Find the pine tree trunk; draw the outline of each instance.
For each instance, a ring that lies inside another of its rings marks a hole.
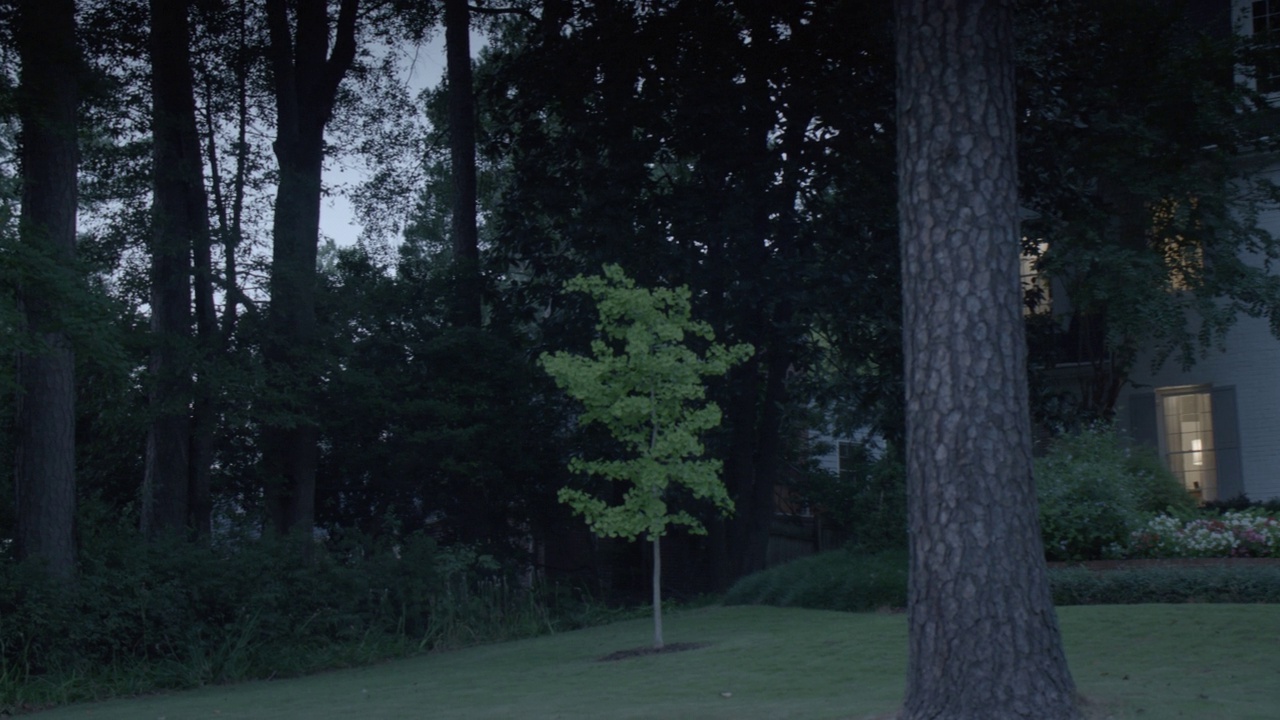
[[[28,332],[39,347],[19,355],[15,467],[16,522],[15,547],[18,558],[43,558],[53,576],[70,579],[75,569],[74,522],[75,506],[75,357],[69,339],[58,327],[57,310],[38,287],[20,287],[19,299]],[[19,115],[22,127],[21,174],[23,184],[20,223],[21,241],[36,253],[69,270],[75,257],[78,153],[76,136],[79,59],[76,41],[73,0],[22,0],[18,6],[16,36],[21,66]]]
[[[264,357],[277,406],[271,409],[275,417],[264,424],[262,442],[268,516],[273,529],[280,534],[311,534],[314,522],[318,432],[313,394],[319,381],[316,315],[316,267],[325,126],[332,115],[337,89],[355,59],[355,29],[358,0],[341,0],[331,51],[329,45],[331,30],[326,0],[300,0],[292,5],[284,0],[266,0],[270,42],[268,53],[274,78],[277,114],[275,150],[280,172],[273,222],[273,243],[268,316],[269,337],[265,342]],[[294,9],[294,23],[289,21],[289,7]]]
[[[153,157],[152,328],[154,345],[150,365],[153,385],[149,399],[154,415],[148,437],[143,492],[142,530],[147,537],[184,532],[189,522],[193,495],[203,492],[192,475],[199,465],[192,456],[191,406],[193,399],[193,359],[191,342],[193,257],[199,270],[198,306],[206,315],[212,307],[208,262],[209,228],[189,50],[188,1],[151,0],[151,30]]]
[[[1040,540],[1033,482],[1024,335],[1019,288],[1012,13],[1013,0],[897,0],[899,206],[903,264],[904,325],[910,548],[908,685],[903,720],[1078,719],[1074,687],[1063,653]]]
[[[476,120],[469,40],[470,34],[470,15],[467,0],[444,0],[445,19],[451,171],[454,192],[451,217],[451,234],[456,284],[454,303],[456,325],[463,327],[480,327],[482,320],[482,298],[479,265],[477,219]]]

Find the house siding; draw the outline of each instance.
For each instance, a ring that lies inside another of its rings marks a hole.
[[[1241,479],[1244,491],[1251,499],[1262,500],[1280,497],[1280,341],[1272,334],[1267,319],[1240,316],[1229,332],[1223,348],[1211,348],[1189,371],[1183,371],[1176,360],[1169,361],[1155,373],[1151,372],[1151,357],[1140,357],[1128,384],[1122,392],[1117,405],[1117,418],[1130,418],[1133,414],[1128,406],[1130,397],[1141,396],[1161,387],[1192,385],[1234,386]],[[1280,234],[1280,210],[1270,210],[1259,215],[1259,226],[1276,236]],[[1264,171],[1274,181],[1280,181],[1280,165]]]

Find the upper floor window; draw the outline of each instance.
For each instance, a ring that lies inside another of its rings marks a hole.
[[[1151,243],[1161,252],[1168,275],[1168,287],[1174,291],[1191,291],[1199,284],[1205,265],[1203,246],[1195,235],[1199,222],[1196,217],[1197,199],[1193,197],[1184,200],[1168,199],[1157,204],[1152,209]]]
[[[1023,316],[1051,312],[1052,306],[1049,281],[1039,268],[1040,258],[1048,251],[1048,245],[1045,241],[1033,242],[1023,238],[1023,251],[1020,257],[1020,276],[1023,293]]]
[[[1280,0],[1254,0],[1243,7],[1237,5],[1241,12],[1240,21],[1241,31],[1249,34],[1261,41],[1266,37],[1280,30]],[[1280,63],[1266,57],[1259,57],[1256,61],[1253,74],[1255,87],[1259,92],[1266,93],[1280,92]],[[1264,56],[1269,53],[1259,53]]]

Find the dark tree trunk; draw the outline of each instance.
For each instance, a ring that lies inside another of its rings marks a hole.
[[[444,0],[445,18],[451,170],[454,191],[451,218],[451,234],[456,282],[454,304],[454,324],[464,327],[480,327],[482,320],[482,289],[480,280],[477,223],[476,119],[469,40],[470,30],[470,16],[467,0]]]
[[[268,517],[276,532],[310,534],[314,521],[318,429],[315,423],[312,395],[317,382],[316,267],[325,125],[332,115],[337,89],[355,59],[355,25],[358,0],[341,0],[331,54],[329,50],[330,22],[326,0],[297,0],[291,27],[287,0],[266,0],[270,44],[268,52],[272,68],[277,108],[277,135],[274,148],[280,172],[273,222],[273,243],[268,320],[269,335],[263,350],[274,397],[280,399],[263,431],[263,447]]]
[[[247,83],[246,0],[239,0],[237,6],[236,60],[234,66],[237,113],[236,117],[237,137],[234,171],[229,198],[224,191],[216,140],[217,126],[214,114],[214,90],[210,82],[203,86],[205,99],[203,118],[213,206],[217,220],[217,238],[223,249],[223,286],[225,301],[222,318],[219,323],[214,302],[214,280],[212,250],[212,228],[205,234],[203,243],[193,247],[195,270],[196,323],[201,355],[201,375],[196,386],[192,412],[190,490],[190,521],[196,538],[208,538],[212,529],[212,509],[211,488],[219,403],[214,379],[235,334],[241,293],[238,284],[237,249],[243,236],[242,223],[247,165],[248,91]]]
[[[188,2],[177,0],[151,0],[151,30],[153,158],[152,328],[154,345],[150,363],[153,383],[150,400],[154,418],[148,436],[143,495],[142,529],[147,537],[184,531],[193,519],[194,505],[208,503],[207,469],[200,474],[200,467],[210,461],[192,441],[193,359],[191,340],[192,271],[196,273],[197,309],[205,326],[212,307],[208,257],[209,229],[189,49]]]
[[[910,551],[908,686],[903,720],[1078,719],[1074,686],[1063,653],[1040,540],[1031,463],[1031,439],[1018,260],[1012,0],[897,0],[898,143],[900,231],[902,245]]]
[[[745,145],[741,154],[728,160],[731,164],[743,163],[726,174],[743,176],[740,201],[746,209],[738,257],[739,278],[752,315],[743,325],[749,334],[742,339],[756,347],[755,356],[740,368],[739,382],[732,385],[729,412],[732,438],[725,476],[736,510],[728,522],[728,573],[721,569],[720,591],[733,581],[766,568],[770,533],[775,513],[775,488],[781,466],[783,408],[787,399],[786,374],[792,360],[785,328],[791,321],[789,305],[776,299],[787,291],[771,292],[770,286],[784,276],[776,271],[779,251],[792,240],[780,237],[773,217],[788,211],[774,206],[769,179],[774,169],[770,137],[777,125],[776,111],[768,81],[774,59],[772,12],[764,5],[753,7],[748,21],[752,42],[743,70],[745,75]]]
[[[15,467],[16,522],[15,547],[18,558],[42,558],[56,577],[71,578],[75,568],[74,524],[75,504],[75,356],[68,338],[59,327],[56,308],[49,301],[50,294],[29,286],[18,291],[27,331],[39,346],[19,356]],[[16,35],[21,66],[19,115],[22,127],[21,152],[22,202],[20,220],[21,242],[63,268],[71,268],[75,254],[77,194],[77,119],[79,56],[76,42],[73,0],[23,0],[18,7]]]

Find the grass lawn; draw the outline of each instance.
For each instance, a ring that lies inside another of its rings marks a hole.
[[[597,658],[649,642],[649,621],[636,620],[553,636],[436,654],[365,668],[284,681],[259,682],[136,699],[68,706],[35,715],[40,720],[79,718],[107,720],[219,718],[439,718],[548,720],[586,718],[648,719],[889,718],[903,698],[906,645],[905,616],[751,607],[714,607],[667,614],[667,642],[709,643],[701,649],[603,663]],[[1060,608],[1071,668],[1094,718],[1274,720],[1280,709],[1280,605],[1147,605]]]

